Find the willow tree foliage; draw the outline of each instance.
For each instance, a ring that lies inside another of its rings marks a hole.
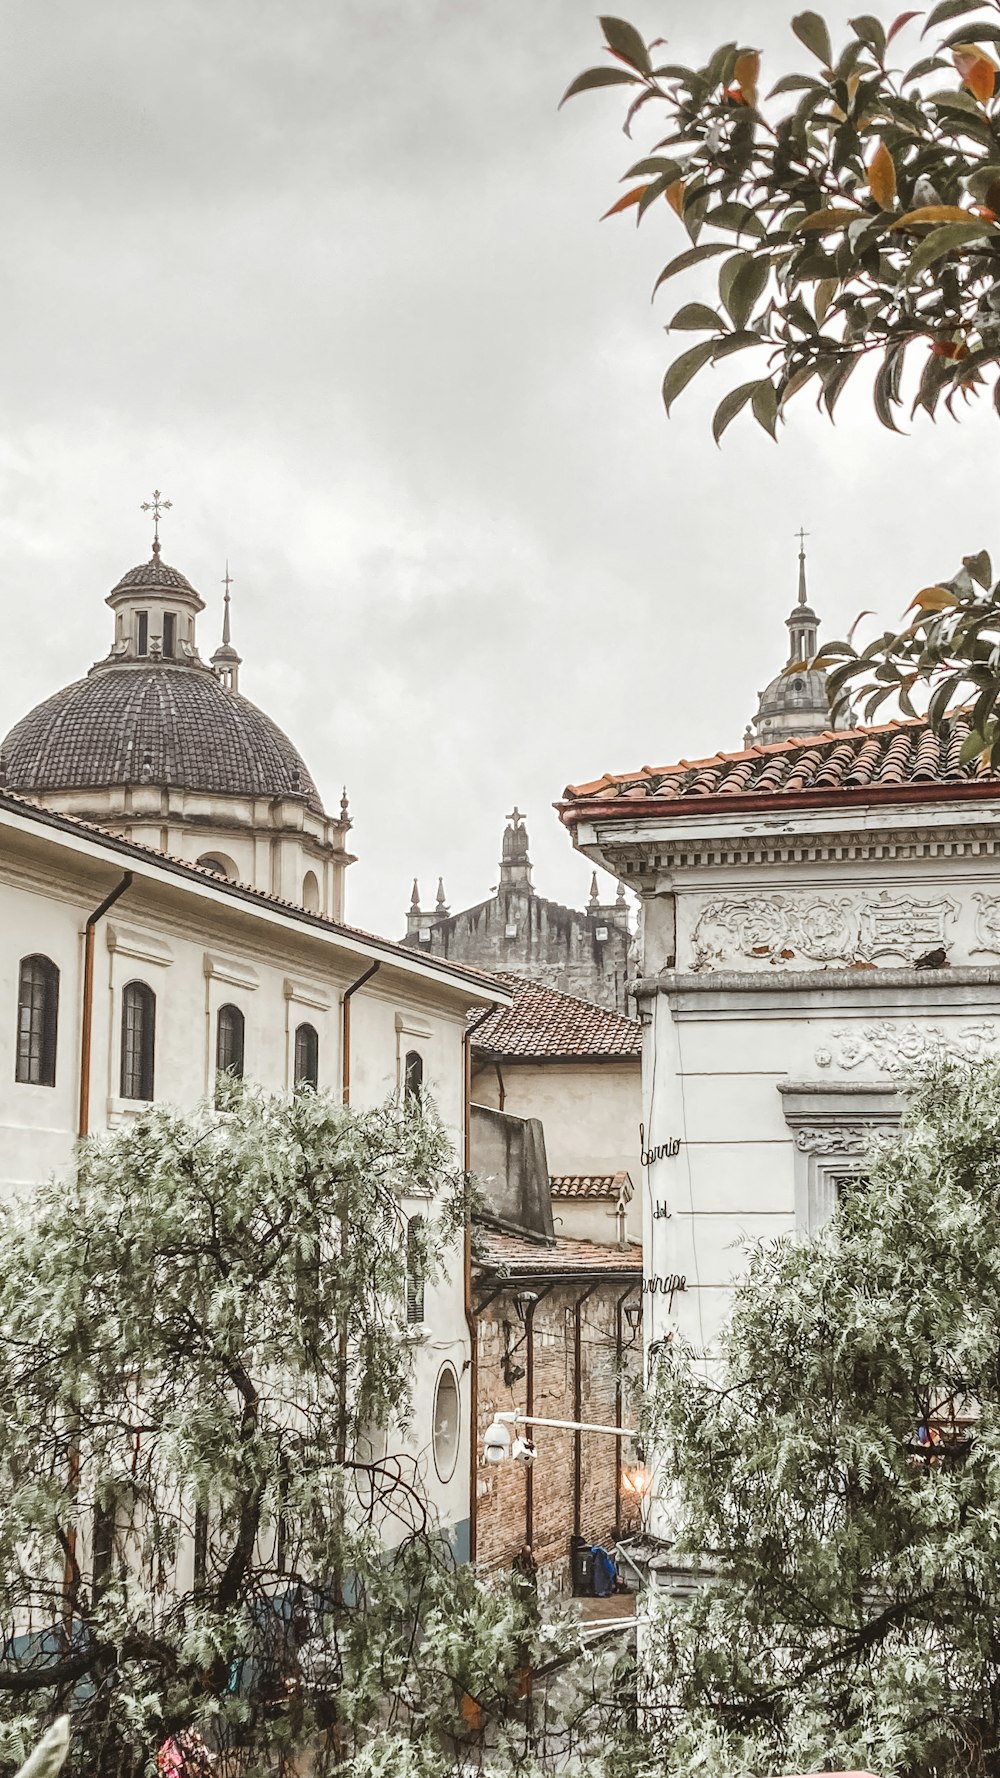
[[[677,245],[655,282],[655,294],[696,268],[698,299],[685,301],[668,317],[668,334],[703,336],[673,358],[663,380],[663,398],[668,414],[686,386],[712,369],[735,374],[714,415],[716,441],[744,409],[773,437],[795,401],[811,395],[830,418],[850,378],[864,361],[871,365],[875,413],[882,424],[896,432],[901,414],[949,412],[977,397],[1000,407],[1000,6],[996,0],[943,0],[928,9],[904,11],[891,22],[867,13],[851,19],[847,37],[836,44],[818,12],[801,12],[791,22],[804,53],[804,66],[782,76],[765,94],[761,49],[729,41],[694,69],[673,61],[662,38],[648,44],[633,25],[616,17],[601,18],[609,61],[576,77],[565,95],[618,85],[627,101],[626,134],[637,118],[664,133],[624,175],[629,187],[607,213],[658,219]],[[888,631],[858,650],[850,639],[823,650],[839,666],[832,680],[834,703],[860,702],[868,718],[890,697],[914,715],[913,696],[935,692],[928,714],[936,726],[956,699],[978,701],[968,755],[989,750],[1000,764],[1000,583],[992,585],[988,557],[970,555],[957,576],[920,590],[898,633]],[[700,282],[709,271],[718,294],[707,299]]]
[[[447,1770],[484,1740],[517,1728],[517,1651],[535,1640],[510,1592],[457,1567],[427,1503],[419,1460],[405,1455],[413,1349],[405,1338],[406,1264],[431,1274],[454,1255],[466,1194],[447,1136],[430,1111],[392,1105],[361,1112],[308,1092],[287,1101],[233,1088],[221,1103],[185,1117],[158,1107],[83,1149],[72,1181],[53,1182],[6,1211],[0,1234],[0,1754],[15,1760],[55,1712],[70,1712],[78,1767],[100,1774],[138,1773],[165,1736],[193,1727],[226,1753],[226,1771],[254,1770],[307,1746],[315,1759],[376,1771],[384,1747],[420,1746],[424,1769]],[[406,1240],[403,1199],[423,1198],[424,1219]],[[387,1456],[373,1457],[372,1428],[388,1429]]]
[[[639,1743],[617,1769],[643,1774],[817,1771],[825,1768],[985,1775],[1000,1771],[1000,1062],[942,1068],[919,1085],[898,1133],[877,1145],[864,1178],[851,1183],[830,1226],[810,1243],[781,1242],[756,1251],[722,1339],[718,1364],[706,1370],[690,1353],[660,1364],[652,1422],[666,1452],[678,1546],[706,1583],[691,1599],[659,1605],[644,1642],[649,1668]]]

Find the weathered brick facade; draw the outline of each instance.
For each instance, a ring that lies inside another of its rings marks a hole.
[[[495,1410],[528,1410],[528,1339],[533,1347],[533,1412],[544,1417],[592,1421],[600,1424],[631,1423],[641,1379],[641,1328],[632,1329],[624,1312],[624,1298],[633,1308],[641,1302],[641,1276],[614,1280],[601,1275],[599,1253],[607,1263],[607,1250],[596,1250],[593,1274],[547,1288],[543,1278],[511,1278],[501,1295],[488,1304],[480,1318],[478,1348],[478,1446]],[[478,1558],[485,1568],[507,1568],[525,1541],[531,1542],[545,1591],[570,1592],[570,1539],[576,1530],[590,1542],[605,1542],[638,1528],[635,1498],[620,1486],[619,1441],[600,1433],[580,1434],[579,1501],[577,1505],[576,1437],[572,1432],[539,1427],[534,1434],[538,1455],[531,1468],[509,1460],[494,1466],[481,1461],[478,1473]],[[527,1327],[519,1320],[513,1294],[530,1289],[538,1298]],[[504,1377],[506,1353],[508,1377],[518,1368],[526,1373],[509,1384]],[[627,1440],[620,1448],[625,1464],[635,1453]],[[576,1337],[576,1304],[579,1308],[579,1349]],[[579,1388],[576,1376],[577,1348],[580,1359]]]

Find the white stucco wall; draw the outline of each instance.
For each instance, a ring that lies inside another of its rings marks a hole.
[[[641,1211],[639,1190],[639,1124],[642,1116],[641,1065],[638,1058],[633,1062],[605,1061],[500,1063],[505,1110],[520,1117],[542,1120],[547,1158],[550,1175],[612,1174],[628,1171],[636,1189],[628,1215],[628,1239],[641,1239]],[[554,1214],[563,1219],[557,1234],[592,1240],[615,1240],[615,1222],[613,1208],[561,1199],[554,1204]],[[476,1102],[500,1109],[500,1079],[493,1064],[477,1066],[473,1080],[473,1097]]]
[[[804,1234],[830,1211],[839,1178],[862,1167],[869,1134],[898,1116],[900,1084],[908,1067],[944,1053],[968,1058],[1000,1053],[1000,827],[988,804],[973,803],[689,816],[666,823],[618,820],[580,834],[585,851],[644,889],[644,953],[639,1004],[644,1031],[643,1106],[651,1163],[643,1170],[646,1338],[656,1343],[676,1329],[711,1354],[749,1241]],[[941,948],[947,967],[916,970],[917,959]]]
[[[217,1012],[228,1001],[245,1014],[245,1076],[274,1092],[292,1085],[294,1028],[305,1019],[319,1032],[319,1086],[340,1093],[342,992],[372,961],[324,933],[224,896],[224,892],[164,873],[151,864],[96,928],[89,1123],[94,1131],[121,1123],[143,1107],[120,1098],[121,997],[126,982],[144,980],[156,994],[155,1097],[184,1108],[207,1095],[214,1081]],[[79,1105],[83,935],[86,918],[133,862],[89,842],[77,846],[24,818],[8,824],[0,815],[0,1192],[19,1191],[72,1166]],[[425,1059],[425,1083],[447,1127],[460,1166],[464,1123],[464,1034],[467,1012],[484,997],[444,979],[404,953],[400,963],[390,955],[352,1001],[351,1098],[359,1106],[378,1104],[397,1091],[406,1049],[418,1048]],[[461,1248],[456,1242],[446,1276],[426,1286],[424,1326],[413,1333],[415,1361],[413,1412],[406,1441],[442,1525],[461,1526],[468,1518],[470,1404]],[[14,1058],[19,961],[35,951],[50,957],[60,970],[58,1038],[55,1087],[16,1083]],[[434,1393],[442,1366],[450,1362],[459,1380],[463,1428],[457,1462],[446,1481],[436,1473],[432,1450]],[[409,1215],[434,1211],[416,1198],[402,1205]]]

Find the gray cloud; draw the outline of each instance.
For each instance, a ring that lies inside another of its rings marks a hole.
[[[590,878],[548,810],[568,780],[738,745],[758,689],[780,664],[799,522],[811,532],[810,586],[829,635],[870,604],[891,621],[915,589],[991,538],[996,424],[985,412],[896,440],[877,429],[859,376],[834,430],[800,407],[778,448],[742,422],[717,452],[707,428],[715,390],[690,390],[666,424],[659,401],[669,303],[650,309],[651,281],[678,241],[675,218],[598,222],[630,157],[613,93],[555,106],[571,75],[599,58],[596,20],[574,0],[118,0],[12,0],[0,87],[0,157],[5,248],[0,436],[0,563],[7,670],[0,685],[0,727],[106,649],[105,591],[147,548],[138,502],[155,483],[174,498],[164,549],[208,597],[207,640],[219,622],[219,581],[229,555],[245,689],[294,735],[331,803],[349,783],[359,852],[349,899],[352,919],[398,932],[414,871],[429,893],[440,870],[454,906],[479,897],[495,879],[502,816],[515,798],[529,811],[537,880],[547,892],[578,902]],[[785,0],[656,5],[623,9],[682,58],[733,34],[762,45],[775,71],[794,54]]]

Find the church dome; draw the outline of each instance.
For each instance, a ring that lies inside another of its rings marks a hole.
[[[830,726],[829,700],[825,672],[804,669],[793,673],[783,672],[770,681],[760,695],[755,724],[761,743],[799,733],[818,732]]]
[[[86,676],[50,696],[15,725],[0,748],[6,788],[30,794],[142,783],[238,797],[298,797],[319,814],[324,813],[319,793],[298,751],[278,726],[246,697],[223,686],[207,666],[152,660],[99,664]]]

